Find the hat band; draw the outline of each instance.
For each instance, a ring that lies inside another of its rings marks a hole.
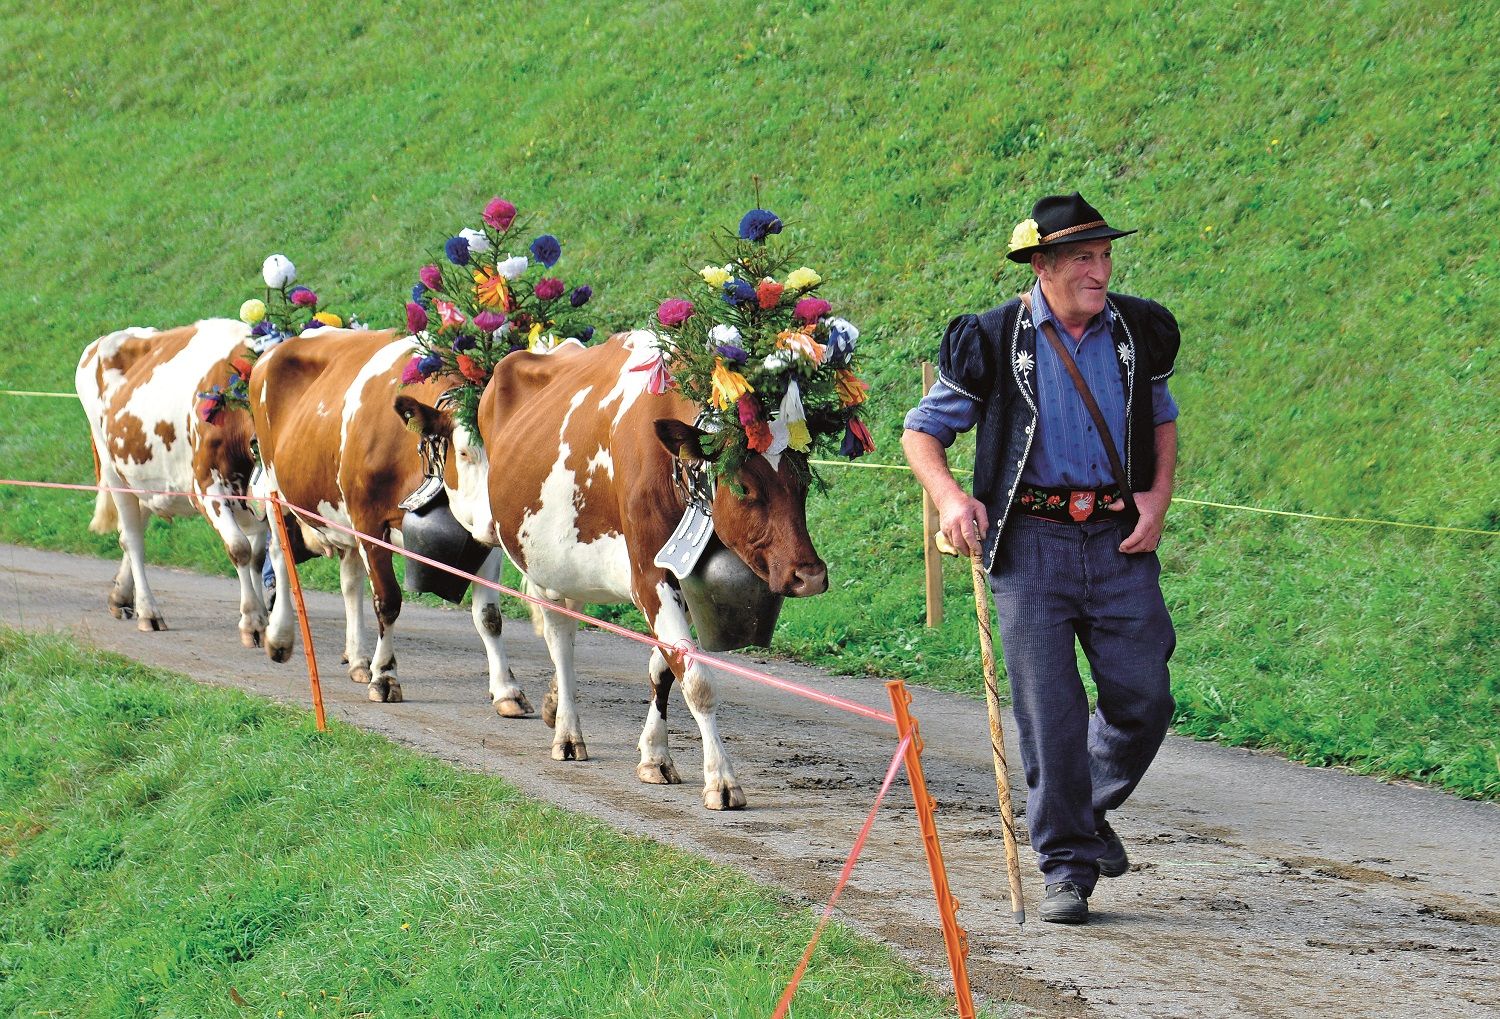
[[[1045,244],[1060,238],[1091,229],[1107,226],[1106,222],[1102,220],[1081,224],[1050,233],[1040,237],[1038,243]]]

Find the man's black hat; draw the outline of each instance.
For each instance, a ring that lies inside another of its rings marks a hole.
[[[1132,234],[1135,230],[1118,230],[1108,225],[1101,214],[1076,191],[1069,196],[1045,196],[1033,206],[1030,220],[1020,223],[1013,232],[1007,258],[1018,263],[1028,263],[1032,254],[1049,247],[1065,244],[1120,237]]]

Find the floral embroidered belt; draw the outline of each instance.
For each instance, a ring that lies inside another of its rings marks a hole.
[[[1085,522],[1119,515],[1105,508],[1120,498],[1119,489],[1114,487],[1094,490],[1076,490],[1023,485],[1018,490],[1014,505],[1027,514],[1062,522]]]

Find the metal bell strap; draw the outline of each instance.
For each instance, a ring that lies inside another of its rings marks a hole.
[[[684,502],[684,514],[672,534],[653,560],[655,565],[669,570],[680,580],[686,579],[693,571],[713,536],[712,505],[717,486],[710,463],[700,459],[680,456],[674,460],[673,481]]]
[[[444,493],[444,474],[449,441],[446,437],[434,434],[424,434],[419,440],[418,451],[423,467],[423,480],[415,490],[398,505],[404,511],[418,510],[428,505]]]

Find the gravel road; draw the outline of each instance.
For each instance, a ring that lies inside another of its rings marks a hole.
[[[1278,1017],[1318,1019],[1500,1016],[1500,808],[1419,788],[1295,765],[1267,755],[1171,737],[1132,801],[1113,819],[1136,868],[1097,889],[1088,927],[1058,927],[1035,919],[1042,887],[1028,846],[1021,847],[1030,921],[1019,929],[1010,918],[984,707],[980,700],[915,688],[913,710],[926,743],[923,760],[952,886],[970,945],[969,969],[976,996],[1006,1014],[1047,1017]],[[891,759],[895,744],[889,728],[730,675],[721,680],[721,724],[750,804],[743,812],[716,813],[700,807],[701,757],[696,728],[675,692],[669,722],[683,786],[645,786],[635,780],[636,742],[646,708],[645,649],[593,631],[579,634],[580,705],[590,761],[552,762],[549,731],[539,719],[502,720],[488,707],[482,653],[467,612],[408,605],[401,619],[397,647],[406,702],[372,705],[338,666],[343,621],[337,596],[313,594],[310,605],[329,715],[461,766],[497,774],[532,795],[737,868],[815,907],[824,902]],[[59,633],[193,678],[305,706],[309,696],[301,653],[279,667],[237,641],[235,584],[227,579],[153,568],[152,579],[170,631],[146,634],[110,617],[103,606],[116,563],[0,545],[0,624]],[[910,795],[904,783],[887,800],[839,907],[841,920],[890,944],[941,983],[951,984]],[[793,663],[743,656],[774,674],[887,711],[890,705],[880,683],[826,675]],[[551,676],[544,646],[524,622],[506,628],[515,673],[538,705]]]

